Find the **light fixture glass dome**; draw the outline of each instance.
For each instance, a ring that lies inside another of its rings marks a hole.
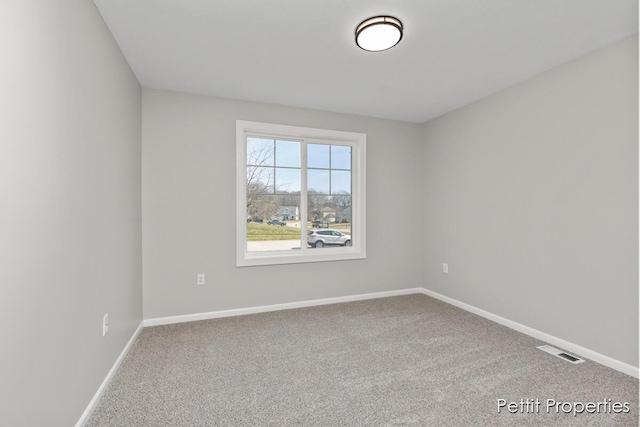
[[[382,51],[390,48],[394,46],[401,40],[403,33],[403,27],[402,23],[399,19],[389,16],[376,16],[365,20],[357,26],[355,34],[356,44],[364,50],[371,51]]]

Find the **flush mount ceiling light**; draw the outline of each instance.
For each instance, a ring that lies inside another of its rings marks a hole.
[[[355,38],[356,43],[361,49],[369,51],[382,51],[390,48],[394,46],[402,39],[403,31],[403,26],[401,21],[395,17],[387,16],[376,16],[365,20],[356,27]]]

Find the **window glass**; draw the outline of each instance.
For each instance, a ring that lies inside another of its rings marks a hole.
[[[331,145],[331,163],[330,167],[333,169],[340,169],[351,170],[351,147],[345,146]]]
[[[276,176],[275,181],[275,191],[279,194],[295,193],[299,193],[301,189],[300,169],[276,168],[275,171]]]
[[[276,140],[275,143],[276,150],[275,151],[275,162],[276,166],[300,168],[300,142],[296,141],[286,141]]]
[[[330,146],[322,144],[307,144],[307,166],[310,168],[330,168]]]
[[[247,165],[266,166],[274,166],[274,139],[269,139],[253,138],[249,137],[247,140]]]
[[[308,169],[307,188],[310,193],[325,194],[330,194],[330,170],[314,169]]]
[[[258,194],[275,193],[275,184],[274,169],[270,167],[260,167],[248,165],[247,168],[247,192]]]
[[[331,194],[351,194],[351,171],[331,170]]]
[[[254,122],[237,121],[237,155],[238,163],[237,182],[237,266],[243,266],[365,258],[365,155],[366,135],[357,133],[303,128]],[[352,211],[358,213],[354,218]]]
[[[247,137],[247,147],[246,218],[246,252],[291,251],[300,249],[301,231],[299,213],[301,184],[300,153],[300,142]]]

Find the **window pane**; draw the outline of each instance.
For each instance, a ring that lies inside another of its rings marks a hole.
[[[247,192],[262,194],[263,193],[274,193],[274,168],[268,167],[247,166]]]
[[[300,169],[275,168],[276,172],[275,188],[277,193],[299,193],[301,189]]]
[[[319,194],[314,191],[308,191],[308,204],[307,202],[308,209],[308,213],[307,217],[309,222],[311,223],[308,228],[322,228],[322,213],[321,211],[325,206],[329,197]]]
[[[351,194],[351,171],[341,171],[331,170],[331,194]]]
[[[276,166],[293,167],[300,167],[300,142],[294,141],[286,141],[276,140]]]
[[[300,250],[300,244],[301,230],[299,218],[299,207],[300,195],[286,196],[259,194],[247,199],[247,239],[246,246],[248,252],[287,251]]]
[[[341,195],[331,196],[314,193],[310,191],[307,196],[308,216],[308,229],[317,231],[308,235],[307,240],[308,246],[316,250],[320,250],[325,247],[348,247],[352,245],[351,232],[351,196],[347,195]],[[329,229],[327,230],[319,230],[317,229]],[[320,240],[320,244],[316,243]]]
[[[274,166],[274,139],[264,139],[247,137],[247,165],[266,166]]]
[[[330,146],[322,144],[307,144],[307,157],[308,159],[307,164],[309,168],[330,168],[330,163],[329,159],[330,157]]]
[[[342,169],[351,170],[351,147],[347,146],[339,146],[331,145],[331,169]]]
[[[330,194],[330,171],[326,170],[308,169],[307,178],[307,183],[308,191],[313,191],[320,194]]]

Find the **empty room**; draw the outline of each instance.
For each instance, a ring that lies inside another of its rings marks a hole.
[[[638,425],[639,330],[638,225],[638,2],[634,0],[411,0],[401,1],[8,0],[0,3],[1,151],[0,313],[3,345],[0,360],[0,426],[331,426]]]

